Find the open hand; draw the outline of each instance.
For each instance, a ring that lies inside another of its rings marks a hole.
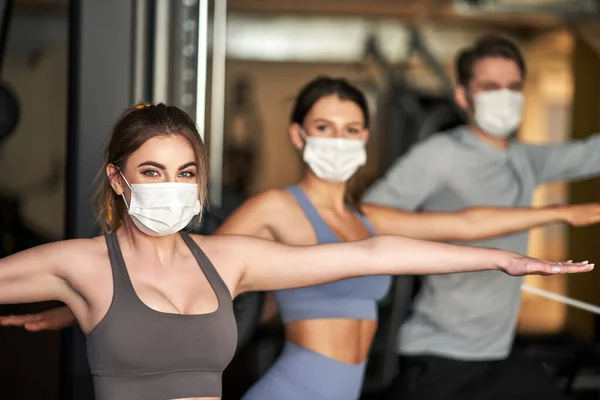
[[[59,330],[75,324],[75,317],[69,308],[65,306],[38,313],[23,315],[0,316],[0,326],[5,326],[22,327],[29,331],[54,330]]]
[[[571,205],[565,206],[565,218],[566,222],[575,227],[586,226],[598,223],[600,222],[600,203],[588,203],[584,204]]]
[[[550,262],[527,257],[514,257],[507,265],[504,270],[507,274],[515,276],[534,275],[549,275],[564,274],[588,272],[594,269],[594,264],[590,264],[586,261],[578,263],[573,263],[572,260],[564,262]]]

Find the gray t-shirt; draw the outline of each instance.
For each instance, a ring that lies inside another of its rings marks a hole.
[[[595,135],[584,141],[575,141],[557,145],[533,145],[515,142],[506,150],[496,148],[478,138],[467,127],[463,126],[451,131],[437,134],[414,146],[407,155],[398,160],[384,176],[372,186],[365,197],[365,202],[409,210],[438,211],[454,211],[475,206],[530,207],[534,190],[541,182],[581,179],[600,174],[600,135]],[[437,355],[462,360],[495,360],[505,358],[510,351],[519,310],[521,278],[512,277],[497,271],[478,272],[427,276],[415,301],[413,314],[400,330],[398,340],[399,353],[411,355]],[[460,244],[503,249],[526,255],[528,244],[528,232],[524,232],[485,240]]]

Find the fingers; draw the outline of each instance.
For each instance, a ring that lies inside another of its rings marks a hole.
[[[545,265],[543,269],[542,273],[549,275],[556,274],[564,274],[581,273],[588,272],[594,269],[594,264],[591,264],[587,261],[575,263],[571,261],[563,262],[549,264]]]
[[[9,327],[23,327],[29,331],[31,326],[35,330],[40,330],[36,327],[44,323],[44,318],[43,314],[30,314],[26,315],[13,315],[0,317],[0,326]]]
[[[5,326],[23,326],[26,322],[36,321],[39,317],[34,314],[30,315],[15,315],[0,317],[0,325]]]
[[[27,331],[36,332],[43,330],[48,330],[49,326],[47,321],[42,321],[38,322],[25,323],[24,327]]]
[[[527,263],[525,275],[545,275],[543,276],[551,275],[564,274],[583,273],[588,272],[594,269],[594,264],[589,264],[587,261],[575,263],[571,261],[555,263],[551,263],[539,260],[531,260]]]

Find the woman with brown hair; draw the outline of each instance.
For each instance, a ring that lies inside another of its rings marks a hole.
[[[368,134],[368,115],[360,93],[342,80],[320,79],[306,86],[299,96],[290,127],[292,142],[300,149],[307,164],[306,176],[295,188],[268,191],[249,200],[231,216],[216,235],[208,237],[179,233],[203,208],[207,178],[204,146],[192,120],[178,108],[158,104],[127,111],[115,126],[106,154],[106,173],[99,199],[99,214],[107,235],[95,238],[64,241],[37,247],[0,260],[0,304],[56,300],[66,303],[87,336],[88,354],[98,400],[121,398],[165,399],[221,397],[221,375],[234,353],[236,340],[232,298],[244,291],[275,291],[286,327],[287,344],[283,356],[247,398],[316,398],[358,398],[365,361],[376,326],[376,302],[386,293],[392,274],[433,274],[480,270],[497,270],[513,275],[588,272],[594,265],[583,263],[551,263],[504,251],[434,243],[393,235],[409,235],[429,239],[484,237],[527,228],[566,217],[591,214],[589,209],[571,214],[569,210],[507,210],[479,209],[457,214],[413,214],[372,206],[357,210],[345,202],[346,180],[364,160],[363,146]]]

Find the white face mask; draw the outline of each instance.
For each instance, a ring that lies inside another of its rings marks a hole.
[[[163,236],[175,233],[186,227],[193,217],[201,212],[201,206],[198,196],[198,186],[194,183],[166,182],[162,183],[136,184],[131,184],[123,177],[131,191],[131,200],[128,206],[124,195],[122,195],[132,220],[140,231],[151,236]]]
[[[365,165],[367,160],[366,144],[363,140],[340,138],[336,138],[307,136],[303,131],[301,131],[305,141],[305,146],[303,150],[303,159],[309,166],[316,176],[326,181],[345,182],[354,174],[359,167]]]
[[[474,115],[475,123],[486,133],[492,136],[500,138],[506,138],[516,131],[522,119],[522,110],[524,101],[524,97],[522,93],[507,89],[498,90],[478,93],[473,96],[474,106]]]

